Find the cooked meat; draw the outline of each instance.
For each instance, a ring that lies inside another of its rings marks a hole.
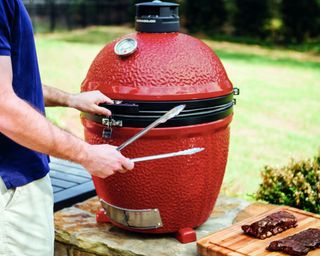
[[[295,216],[285,211],[280,211],[275,213],[274,213],[258,221],[253,223],[250,225],[244,225],[243,224],[242,229],[245,233],[249,235],[260,239],[264,239],[272,236],[282,232],[290,228],[296,227],[297,225],[297,220]]]
[[[286,253],[290,255],[300,256],[301,255],[305,255],[310,251],[320,247],[320,229],[312,228],[310,228],[292,236],[290,236],[280,240],[271,242],[269,246],[268,245],[267,250],[272,251],[280,251]]]

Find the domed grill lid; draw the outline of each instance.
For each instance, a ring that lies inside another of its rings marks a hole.
[[[179,4],[167,2],[163,2],[159,0],[154,0],[156,1],[136,4],[136,30],[140,32],[154,33],[177,32],[179,31],[180,27],[179,8]]]

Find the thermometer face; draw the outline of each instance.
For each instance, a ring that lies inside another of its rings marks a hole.
[[[130,55],[136,51],[137,47],[137,42],[135,39],[131,38],[125,38],[117,43],[114,48],[114,52],[119,56],[126,56]]]

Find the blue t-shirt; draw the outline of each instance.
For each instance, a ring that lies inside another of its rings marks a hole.
[[[11,56],[13,73],[13,88],[18,97],[19,97],[27,102],[40,112],[44,114],[44,102],[41,82],[36,52],[31,20],[21,0],[0,0],[0,56]],[[18,187],[43,177],[49,172],[48,162],[48,156],[28,149],[16,143],[4,135],[0,133],[0,175],[8,189]],[[28,126],[28,124],[23,122],[16,125],[24,126]]]

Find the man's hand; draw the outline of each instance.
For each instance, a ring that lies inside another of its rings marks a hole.
[[[99,91],[94,91],[86,92],[75,94],[71,94],[49,86],[43,85],[43,91],[45,102],[46,107],[55,106],[67,107],[71,107],[81,111],[90,113],[95,114],[99,114],[109,116],[111,115],[111,111],[98,105],[102,103],[106,103],[113,104],[113,101]]]
[[[99,91],[88,91],[90,92],[85,92],[77,94],[71,94],[69,98],[68,106],[76,109],[80,111],[86,112],[94,114],[97,114],[109,116],[111,115],[111,111],[103,107],[100,107],[99,104],[104,103],[114,104],[113,103],[113,101]]]
[[[117,172],[123,173],[134,168],[134,163],[127,158],[126,158],[113,146],[105,144],[106,145],[90,145],[85,148],[85,153],[86,157],[80,163],[93,175],[101,178],[105,178]]]

